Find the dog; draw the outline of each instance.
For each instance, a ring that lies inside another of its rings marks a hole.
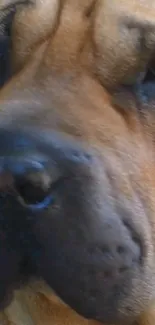
[[[95,0],[55,0],[9,1],[3,0],[0,8],[2,20],[0,48],[4,49],[0,59],[5,61],[1,74],[0,109],[1,107],[0,132],[1,201],[0,290],[1,324],[28,325],[72,324],[79,325],[98,322],[104,324],[126,324],[153,325],[155,320],[154,294],[155,288],[155,264],[154,260],[155,240],[155,180],[154,175],[155,157],[154,153],[155,89],[154,61],[155,47],[155,1]],[[3,47],[6,38],[8,45]]]

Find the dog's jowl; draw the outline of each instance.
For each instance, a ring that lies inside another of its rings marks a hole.
[[[90,319],[105,324],[133,324],[136,320],[146,325],[145,318],[152,325],[152,308],[155,297],[155,110],[155,1],[91,0],[40,0],[17,2],[10,0],[6,5],[10,17],[9,7],[16,6],[10,21],[5,15],[7,33],[9,48],[9,57],[4,56],[6,61],[1,78],[5,84],[0,91],[0,262],[0,306],[2,311],[7,305],[6,314],[11,313],[22,306],[25,313],[30,313],[32,322],[25,317],[23,325],[52,325],[52,316],[46,321],[45,297],[57,295],[66,304],[86,319]],[[41,282],[46,292],[44,298],[38,298]],[[29,284],[36,298],[29,303]],[[3,17],[5,8],[4,3],[0,7]],[[11,304],[7,298],[15,294]],[[11,319],[16,325],[20,325],[20,321]],[[37,313],[43,321],[36,320]],[[37,289],[34,281],[38,281]]]

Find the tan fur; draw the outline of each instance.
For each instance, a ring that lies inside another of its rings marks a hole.
[[[88,325],[89,321],[82,318],[65,305],[64,303],[47,289],[46,288],[45,284],[39,283],[34,283],[36,284],[31,284],[23,290],[15,292],[15,298],[10,306],[6,310],[2,317],[6,317],[8,324],[18,324],[29,325],[33,324],[42,325],[42,324],[49,325],[47,324],[60,325],[62,324],[67,325]]]
[[[116,147],[123,152],[129,151],[129,156],[125,159],[122,172],[126,172],[128,160],[134,161],[133,173],[138,170],[138,180],[141,191],[145,193],[150,211],[150,222],[155,233],[154,215],[155,211],[154,196],[154,188],[155,180],[153,175],[154,165],[154,159],[151,154],[153,145],[154,123],[154,114],[146,116],[148,125],[144,129],[135,113],[136,105],[133,98],[122,92],[115,99],[123,111],[115,108],[111,94],[114,88],[119,89],[120,84],[131,84],[145,69],[147,63],[153,56],[155,44],[155,1],[149,0],[134,1],[112,0],[36,0],[36,5],[20,6],[14,20],[12,33],[13,47],[11,60],[14,74],[12,79],[0,92],[1,121],[7,122],[13,119],[17,119],[17,123],[25,123],[57,129],[94,145],[99,148],[103,145],[112,149]],[[92,322],[83,319],[65,305],[41,282],[34,283],[16,292],[13,302],[1,315],[1,325],[86,325]],[[153,325],[155,321],[155,307],[153,303],[149,310],[137,321],[139,325]],[[127,180],[123,179],[117,186],[127,195],[131,196],[131,189]],[[2,9],[6,4],[7,0],[2,2]],[[144,184],[148,184],[146,193]],[[150,246],[150,255],[153,250]],[[155,239],[151,245],[155,245]],[[132,138],[133,133],[136,137]]]

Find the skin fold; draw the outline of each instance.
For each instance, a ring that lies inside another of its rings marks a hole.
[[[0,6],[0,188],[0,283],[0,323],[6,325],[58,325],[112,324],[153,325],[155,321],[155,188],[155,78],[154,74],[155,36],[155,0],[134,1],[112,0],[38,0],[28,1],[2,0]]]

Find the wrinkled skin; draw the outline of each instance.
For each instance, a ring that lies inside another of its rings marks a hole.
[[[144,314],[153,305],[155,294],[155,180],[154,172],[155,160],[155,128],[155,88],[154,65],[155,43],[155,1],[148,0],[136,1],[110,0],[98,1],[83,0],[43,1],[37,0],[33,3],[17,4],[11,22],[11,26],[8,35],[11,39],[11,52],[8,59],[12,78],[9,78],[0,92],[1,117],[0,122],[0,191],[1,195],[0,228],[2,233],[0,248],[0,281],[3,285],[0,289],[0,304],[1,310],[7,303],[8,296],[15,286],[29,281],[31,277],[42,278],[61,299],[78,313],[86,318],[110,324],[131,324]],[[5,81],[6,73],[5,68],[1,75],[2,84]],[[1,11],[5,11],[3,1]]]

